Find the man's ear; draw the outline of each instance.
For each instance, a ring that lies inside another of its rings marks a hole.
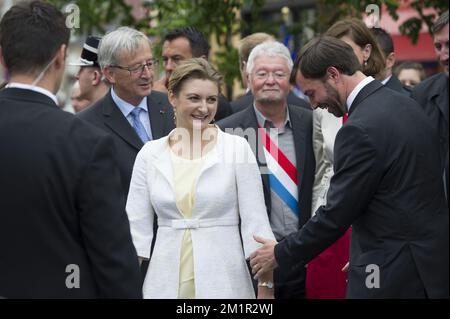
[[[94,86],[96,86],[100,84],[102,79],[102,73],[99,69],[95,69],[93,73],[92,84]]]
[[[104,75],[110,84],[113,85],[115,84],[114,73],[114,71],[108,66],[107,66],[103,68],[102,71]]]
[[[332,67],[328,67],[326,71],[329,78],[333,80],[332,81],[336,82],[340,78],[340,74],[338,70],[334,67],[330,66]]]
[[[396,57],[395,59],[395,54],[396,53],[392,52],[386,57],[386,68],[393,68],[393,67],[395,63]]]
[[[64,68],[65,66],[66,52],[67,48],[66,44],[62,44],[58,50],[55,57],[55,67],[60,68]]]
[[[2,66],[3,66],[6,70],[7,68],[3,55],[2,49],[0,46],[0,62]]]

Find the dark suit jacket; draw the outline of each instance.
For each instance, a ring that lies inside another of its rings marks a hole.
[[[217,111],[215,117],[215,121],[218,121],[227,117],[232,114],[232,110],[229,102],[226,98],[226,97],[221,94],[219,96],[218,106]]]
[[[410,93],[403,85],[399,80],[393,73],[391,77],[389,80],[385,85],[387,87],[397,92],[404,94],[408,96],[410,95]]]
[[[417,101],[422,107],[432,122],[432,124],[438,131],[439,137],[440,151],[441,167],[443,171],[445,170],[446,177],[445,180],[445,185],[448,199],[449,173],[449,101],[448,78],[444,73],[440,73],[429,78],[417,85],[410,96]]]
[[[415,297],[448,298],[448,251],[448,211],[439,178],[441,171],[434,163],[439,160],[439,149],[435,131],[418,105],[412,99],[386,88],[379,81],[373,81],[361,90],[351,106],[348,120],[337,134],[335,145],[335,171],[327,196],[327,205],[320,208],[314,217],[298,232],[288,237],[275,247],[275,257],[280,267],[284,268],[293,263],[305,264],[343,235],[347,228],[352,224],[352,230],[348,279],[347,298],[406,298]],[[368,288],[378,281],[368,275],[377,275],[370,265],[376,265],[379,270],[379,288]]]
[[[125,199],[121,188],[119,172],[114,157],[116,151],[111,138],[99,130],[67,113],[60,110],[50,98],[40,93],[16,88],[8,88],[0,91],[0,159],[0,296],[8,298],[95,298],[100,297],[141,298],[139,270],[136,253],[131,238],[127,216],[123,208]],[[66,282],[76,284],[77,266],[79,271],[79,288],[67,289]]]
[[[241,111],[247,107],[249,106],[253,106],[253,96],[251,91],[248,91],[245,95],[230,103],[232,112],[233,114]],[[294,105],[302,107],[309,110],[312,110],[310,104],[306,101],[298,97],[291,91],[290,91],[287,98],[287,103],[290,105]]]
[[[289,105],[290,118],[292,122],[296,155],[297,165],[299,201],[299,227],[303,226],[311,216],[312,186],[314,181],[315,165],[314,153],[312,146],[312,111],[293,105]],[[277,298],[296,298],[304,296],[304,286],[306,274],[304,267],[299,267],[296,272],[289,271],[284,273],[285,277],[282,283],[278,283],[275,277],[275,292]],[[245,129],[250,128],[257,132],[258,125],[256,115],[252,105],[248,105],[244,110],[230,116],[222,121],[218,122],[218,126],[223,130],[232,129]],[[266,206],[269,217],[271,213],[271,194],[268,174],[261,174]],[[260,169],[266,166],[266,162],[263,151],[263,145],[259,143],[259,138],[257,145],[249,143],[256,157]],[[237,131],[233,133],[240,135]]]
[[[113,101],[110,91],[106,96],[92,106],[82,112],[78,113],[78,117],[100,128],[112,136],[117,150],[115,157],[118,162],[124,191],[126,195],[128,192],[134,162],[137,154],[142,147],[143,143],[127,120]],[[172,106],[168,103],[167,96],[163,93],[154,91],[148,96],[147,101],[153,138],[157,139],[167,135],[175,126]]]

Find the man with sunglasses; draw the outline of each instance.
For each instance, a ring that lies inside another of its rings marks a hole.
[[[80,118],[87,121],[111,134],[115,142],[117,150],[116,159],[119,164],[124,194],[127,195],[135,157],[145,142],[165,136],[174,128],[173,117],[173,112],[166,95],[160,92],[152,91],[155,61],[152,52],[151,44],[147,36],[136,30],[126,27],[121,27],[104,36],[101,41],[98,52],[98,58],[103,74],[112,86],[108,94],[91,107],[78,114]]]

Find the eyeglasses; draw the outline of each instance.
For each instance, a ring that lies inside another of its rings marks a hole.
[[[288,75],[287,73],[281,71],[271,72],[263,71],[259,71],[255,73],[255,78],[261,80],[265,80],[269,78],[270,74],[272,74],[273,78],[277,80],[281,80],[285,79]]]
[[[124,70],[126,70],[130,72],[130,75],[141,75],[144,71],[146,66],[148,69],[149,70],[153,70],[157,62],[156,60],[152,60],[148,62],[147,63],[129,67],[126,67],[118,65],[112,65],[109,67],[118,68]]]

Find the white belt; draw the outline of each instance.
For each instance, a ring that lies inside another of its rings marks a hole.
[[[234,218],[226,218],[218,219],[220,218],[198,219],[168,219],[158,218],[158,226],[163,227],[170,227],[176,229],[191,229],[211,227],[220,226],[237,226],[239,223],[238,219]]]

